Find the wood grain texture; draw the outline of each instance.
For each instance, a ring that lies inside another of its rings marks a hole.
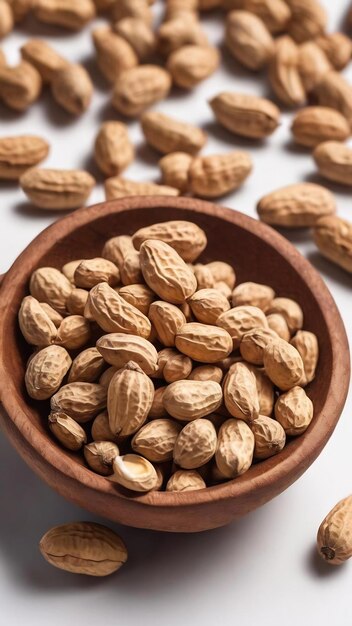
[[[298,479],[316,458],[333,432],[345,402],[350,374],[350,364],[347,337],[336,305],[320,276],[292,245],[269,227],[240,213],[205,202],[187,198],[135,197],[122,199],[79,210],[55,223],[38,236],[17,259],[4,278],[0,290],[0,396],[2,404],[0,422],[11,442],[32,469],[64,497],[93,512],[109,519],[132,526],[169,531],[194,532],[221,526],[247,513],[273,498]],[[98,256],[106,239],[114,235],[129,234],[142,227],[160,221],[187,218],[206,230],[209,244],[201,258],[203,262],[218,259],[234,264],[239,281],[256,281],[269,284],[281,295],[297,299],[304,311],[306,329],[315,332],[320,340],[320,358],[316,378],[307,389],[315,405],[315,416],[306,433],[290,442],[279,455],[252,466],[246,474],[232,481],[200,491],[183,493],[157,492],[141,495],[132,494],[84,466],[80,456],[60,448],[47,430],[47,404],[31,401],[24,391],[24,369],[29,350],[20,334],[17,322],[17,313],[22,299],[27,293],[30,274],[38,266],[49,265],[59,268],[65,263],[76,258]]]

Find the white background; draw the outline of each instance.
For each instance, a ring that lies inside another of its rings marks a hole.
[[[16,626],[21,623],[42,626],[119,624],[123,626],[153,626],[186,624],[209,626],[216,623],[267,626],[309,624],[344,626],[351,623],[352,613],[351,595],[352,563],[336,569],[325,565],[315,555],[315,534],[320,521],[336,501],[352,491],[351,428],[352,401],[350,397],[334,435],[317,461],[296,484],[275,500],[240,521],[225,528],[196,535],[163,534],[115,526],[127,543],[130,555],[128,564],[115,575],[101,580],[71,575],[53,568],[42,559],[37,546],[41,535],[53,525],[75,520],[98,519],[66,502],[47,487],[30,471],[0,434],[0,588],[1,624]],[[281,185],[307,180],[318,180],[310,153],[291,144],[289,129],[291,114],[283,113],[281,127],[264,145],[256,145],[228,135],[214,123],[206,100],[223,89],[268,95],[268,88],[264,76],[253,75],[243,70],[225,54],[221,70],[191,93],[174,92],[168,100],[158,105],[157,109],[205,127],[210,135],[204,153],[227,151],[239,146],[250,151],[254,161],[254,171],[241,190],[224,199],[222,203],[254,216],[256,201],[265,193]],[[3,46],[11,62],[16,62],[20,45],[30,36],[45,36],[70,60],[83,62],[92,75],[96,89],[92,106],[79,120],[73,120],[55,104],[48,92],[24,116],[0,107],[0,136],[24,132],[43,134],[51,143],[51,153],[45,165],[49,167],[87,167],[99,177],[89,156],[100,121],[118,117],[109,104],[109,90],[95,68],[89,30],[73,35],[31,22],[7,38]],[[45,227],[59,216],[32,208],[17,186],[1,182],[0,191],[0,272],[6,271],[19,252]],[[352,335],[351,300],[351,276],[322,259],[316,251],[308,231],[294,231],[288,236],[321,272],[336,300],[351,339]],[[131,135],[137,146],[138,158],[126,175],[137,180],[158,180],[158,155],[144,145],[137,122],[130,123]],[[339,27],[348,4],[346,0],[325,1],[331,30]],[[202,19],[212,41],[221,44],[223,35],[222,15],[211,14]],[[352,211],[349,189],[327,185],[335,191],[340,215],[348,219]],[[103,199],[103,190],[100,184],[91,196],[92,203]],[[352,80],[352,66],[346,73]]]

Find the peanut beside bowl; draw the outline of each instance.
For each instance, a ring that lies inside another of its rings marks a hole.
[[[19,257],[3,279],[0,291],[0,374],[1,424],[12,443],[30,466],[49,484],[65,497],[101,516],[132,526],[168,531],[193,532],[224,525],[263,504],[280,493],[296,480],[317,457],[331,435],[338,420],[345,400],[349,381],[349,355],[347,339],[341,319],[331,296],[318,274],[290,244],[270,228],[240,213],[197,200],[171,197],[134,197],[105,203],[80,210],[58,222],[39,235]],[[143,227],[157,222],[177,219],[193,221],[206,231],[209,246],[199,259],[200,263],[219,260],[231,263],[236,269],[238,283],[253,281],[271,285],[281,296],[295,299],[304,309],[305,329],[317,334],[320,347],[320,359],[315,380],[307,387],[315,408],[314,419],[304,434],[288,443],[279,454],[254,465],[242,476],[219,485],[200,490],[174,493],[153,491],[142,495],[133,494],[102,476],[92,473],[75,453],[60,449],[46,428],[47,416],[45,405],[27,398],[24,387],[24,372],[29,350],[21,336],[17,321],[17,312],[23,298],[28,292],[29,277],[36,268],[47,265],[59,268],[73,259],[98,257],[106,239],[114,235],[130,234]]]

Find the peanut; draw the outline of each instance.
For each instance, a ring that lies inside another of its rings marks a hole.
[[[49,152],[49,145],[45,140],[40,137],[29,135],[22,135],[24,136],[4,137],[0,139],[0,179],[11,180],[18,180],[26,170],[36,165],[46,158]]]
[[[111,530],[99,524],[91,522],[80,522],[54,527],[44,535],[40,542],[41,553],[48,562],[56,567],[70,572],[94,576],[103,576],[111,574],[120,568],[127,560],[127,550],[121,538]]]
[[[227,47],[234,58],[250,70],[257,71],[263,68],[269,62],[274,50],[274,42],[270,33],[262,20],[254,14],[247,11],[236,11],[229,12],[226,18],[225,42]]]
[[[230,92],[222,92],[210,101],[210,105],[219,123],[231,132],[237,135],[254,139],[261,139],[273,133],[279,124],[280,112],[277,106],[269,100],[252,95]]]
[[[156,112],[147,112],[142,115],[141,120],[142,129],[147,142],[151,146],[160,152],[166,154],[178,151],[185,152],[193,155],[200,151],[205,144],[207,140],[206,134],[200,129],[188,123],[177,120],[162,113]]]
[[[222,391],[220,385],[213,381],[202,381],[183,380],[172,383],[168,386],[163,396],[163,403],[165,408],[169,415],[181,421],[190,421],[208,415],[216,410],[220,406],[222,399]]]
[[[20,178],[20,186],[33,204],[41,208],[52,210],[65,210],[77,208],[85,203],[89,196],[95,184],[95,179],[87,172],[80,170],[58,170],[31,168],[26,171]]]
[[[319,528],[317,536],[317,545],[320,556],[328,563],[332,565],[339,565],[343,563],[352,556],[352,549],[350,527],[351,529],[351,517],[352,497],[350,496],[343,499],[337,503],[324,519]]]

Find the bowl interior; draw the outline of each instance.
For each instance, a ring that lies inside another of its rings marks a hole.
[[[322,285],[321,280],[314,271],[285,240],[263,225],[235,212],[212,208],[198,210],[201,205],[212,207],[206,203],[199,203],[191,213],[189,209],[192,205],[191,201],[184,202],[184,207],[165,205],[159,199],[154,206],[121,210],[121,206],[115,202],[79,211],[61,221],[62,227],[53,226],[24,252],[17,262],[19,279],[9,285],[12,315],[7,317],[4,333],[7,343],[7,370],[12,363],[12,389],[32,425],[46,436],[49,446],[57,446],[47,429],[48,403],[30,401],[25,393],[24,380],[25,364],[30,352],[18,329],[16,313],[22,299],[28,292],[28,280],[31,273],[36,267],[50,265],[60,269],[64,263],[77,258],[99,256],[106,239],[116,235],[133,233],[140,227],[165,220],[182,219],[194,221],[205,230],[208,238],[208,246],[200,258],[201,263],[219,259],[235,266],[237,282],[250,281],[262,282],[272,286],[278,295],[290,297],[298,301],[304,310],[304,328],[314,332],[319,338],[320,356],[316,379],[309,385],[308,392],[315,405],[315,418],[305,434],[289,443],[279,455],[255,465],[235,483],[251,480],[283,462],[294,450],[303,445],[310,432],[323,417],[321,413],[327,398],[331,381],[333,356],[331,335],[317,295],[311,289],[315,281]],[[70,457],[75,464],[82,464],[80,456],[61,449],[62,459]],[[171,494],[157,493],[152,498],[160,499]],[[97,476],[97,484],[103,485],[109,482]],[[150,495],[142,496],[147,502]],[[93,475],[87,467],[86,472]],[[211,487],[215,490],[222,487]]]

